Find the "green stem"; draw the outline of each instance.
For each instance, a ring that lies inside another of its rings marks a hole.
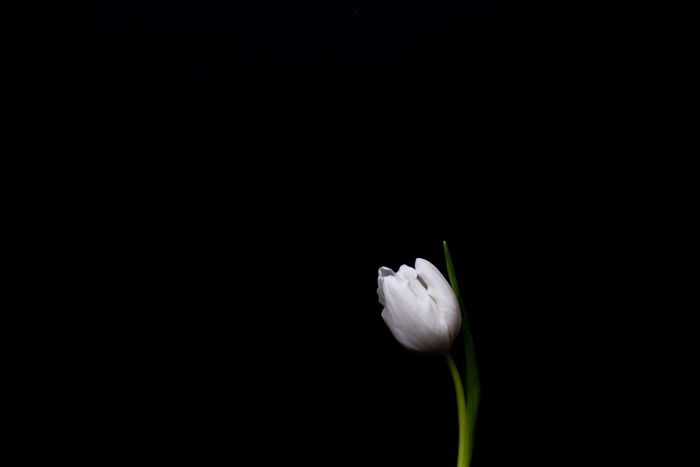
[[[469,448],[467,440],[469,439],[467,432],[468,428],[467,421],[467,414],[465,394],[460,375],[456,365],[450,353],[447,353],[446,357],[453,380],[455,388],[457,403],[459,431],[459,441],[457,467],[468,467],[468,463],[470,458]]]
[[[458,300],[462,316],[462,335],[465,347],[466,379],[466,393],[467,438],[468,446],[466,450],[466,466],[470,466],[474,445],[474,439],[478,409],[480,398],[480,385],[478,367],[475,352],[474,343],[469,324],[466,312],[466,308],[461,296],[456,275],[449,250],[446,242],[443,242],[444,250],[449,277],[452,288]]]

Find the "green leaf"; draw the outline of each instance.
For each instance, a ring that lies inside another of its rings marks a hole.
[[[462,316],[462,335],[465,346],[466,377],[465,381],[467,429],[465,434],[467,443],[466,466],[470,465],[473,452],[474,440],[478,409],[480,398],[480,386],[477,359],[475,354],[473,338],[471,334],[471,329],[467,318],[465,305],[460,292],[454,267],[448,247],[446,242],[443,242],[445,256],[449,279],[453,290],[457,298],[460,308]]]

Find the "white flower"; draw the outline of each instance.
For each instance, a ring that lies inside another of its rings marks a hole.
[[[420,353],[443,354],[448,352],[461,327],[461,317],[458,302],[448,282],[436,267],[425,259],[417,258],[415,264],[415,269],[403,264],[397,273],[387,267],[381,267],[378,272],[378,290],[379,301],[384,307],[382,317],[396,339],[406,348]]]

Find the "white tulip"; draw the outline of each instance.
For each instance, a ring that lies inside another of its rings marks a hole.
[[[378,290],[379,301],[384,307],[382,317],[397,341],[407,348],[420,353],[443,354],[448,352],[461,327],[461,315],[457,299],[449,283],[436,267],[425,259],[417,258],[415,264],[415,269],[405,265],[401,266],[398,272],[382,266],[378,272]]]

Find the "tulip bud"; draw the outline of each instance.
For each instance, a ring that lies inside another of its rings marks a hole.
[[[379,269],[377,293],[379,297],[379,303],[384,306],[382,317],[397,341],[407,348],[416,352],[434,354],[444,354],[448,352],[461,327],[461,315],[457,299],[449,283],[436,267],[425,259],[417,258],[415,264],[415,269],[405,265],[401,266],[398,273],[384,266]]]

